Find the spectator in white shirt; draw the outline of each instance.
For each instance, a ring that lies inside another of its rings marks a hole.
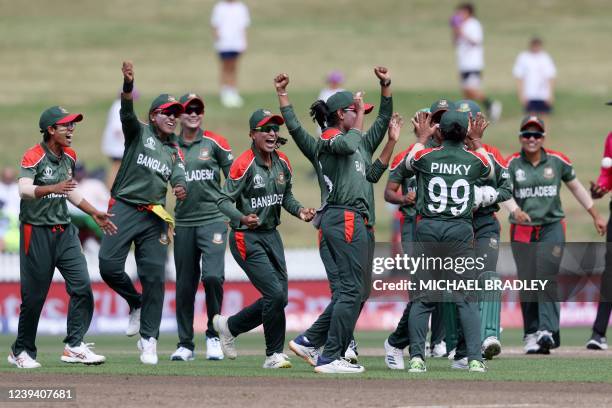
[[[110,191],[115,178],[121,163],[124,151],[124,146],[125,142],[119,114],[121,103],[119,98],[114,101],[109,110],[107,116],[107,120],[102,139],[102,152],[110,159],[111,167],[107,173],[106,181],[106,185]],[[138,100],[139,96],[138,90],[135,87],[132,92],[133,100]],[[121,95],[121,89],[118,94]]]
[[[556,68],[552,59],[548,53],[543,49],[543,44],[541,38],[533,38],[529,44],[529,49],[520,53],[517,58],[513,70],[513,75],[517,80],[517,86],[518,98],[526,113],[543,117],[545,123],[548,123],[547,117],[552,111],[554,99],[554,82],[556,75]]]
[[[11,167],[5,167],[1,169],[0,182],[0,198],[4,203],[3,212],[12,216],[19,216],[20,208],[20,201],[21,199],[19,195],[17,180],[17,170]]]
[[[221,103],[226,107],[242,107],[243,101],[238,92],[237,87],[237,80],[238,62],[240,55],[246,51],[247,45],[247,28],[250,24],[250,18],[247,6],[240,1],[224,0],[217,3],[213,9],[211,19],[211,25],[213,29],[215,42],[215,48],[219,55],[221,64],[220,81],[221,88],[220,93]]]
[[[481,24],[475,17],[474,5],[470,3],[463,3],[457,7],[455,13],[450,20],[456,52],[458,68],[460,76],[463,95],[464,99],[469,99],[480,103],[486,108],[490,121],[496,121],[500,118],[502,109],[501,102],[489,99],[484,93],[482,89],[482,78],[484,66],[483,31]]]

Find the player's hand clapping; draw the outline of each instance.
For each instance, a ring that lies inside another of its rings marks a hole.
[[[411,119],[412,123],[414,127],[414,132],[417,137],[419,143],[424,145],[427,141],[434,133],[439,126],[438,124],[432,124],[431,119],[431,115],[426,112],[417,112],[414,118]]]
[[[401,129],[404,124],[404,120],[399,113],[395,112],[392,116],[388,128],[388,136],[389,140],[397,142],[399,140]]]

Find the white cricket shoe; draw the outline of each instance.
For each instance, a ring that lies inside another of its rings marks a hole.
[[[483,342],[481,348],[482,355],[485,359],[490,360],[501,353],[501,344],[497,337],[489,336]]]
[[[275,353],[270,356],[267,356],[263,365],[263,368],[269,369],[292,368],[292,365],[287,355],[283,353]]]
[[[140,328],[140,324],[141,308],[136,308],[130,312],[128,326],[125,333],[129,338],[139,333]]]
[[[431,351],[431,357],[435,358],[439,358],[443,357],[447,355],[447,350],[445,341],[441,341],[440,343],[435,344],[432,350]]]
[[[81,363],[87,365],[98,365],[104,363],[106,359],[105,356],[98,355],[91,350],[95,343],[87,343],[81,342],[80,346],[71,347],[66,343],[63,353],[61,357],[61,361],[68,363]]]
[[[212,338],[206,337],[206,358],[209,360],[223,360],[224,356],[219,337],[210,337]]]
[[[389,344],[388,339],[386,339],[384,343],[385,355],[385,362],[388,368],[394,370],[404,370],[405,366],[403,353],[403,349],[397,348]]]
[[[215,315],[213,318],[213,326],[215,330],[219,335],[221,346],[222,351],[225,356],[230,359],[234,359],[238,356],[234,344],[235,338],[230,331],[228,325],[228,317],[220,315]]]
[[[313,346],[304,335],[299,335],[294,339],[289,342],[289,347],[296,355],[300,357],[306,361],[312,366],[316,366],[318,359],[321,354],[322,348],[318,348]]]
[[[464,358],[456,360],[453,360],[451,367],[453,369],[468,370],[469,368],[468,361],[467,357],[464,357]]]
[[[148,340],[143,338],[139,339],[137,343],[137,348],[141,351],[140,358],[141,362],[144,364],[156,365],[158,362],[158,358],[156,350],[157,340],[151,337]]]
[[[170,360],[173,361],[190,361],[194,360],[195,356],[194,352],[191,350],[187,348],[181,346],[171,355]]]
[[[362,373],[366,370],[363,366],[355,364],[350,363],[346,358],[340,358],[332,361],[326,364],[317,365],[313,370],[318,373],[333,374],[347,374]]]
[[[28,355],[27,351],[23,351],[16,356],[11,351],[7,359],[9,363],[14,365],[19,368],[28,369],[38,368],[42,365]]]
[[[524,336],[524,352],[527,354],[537,354],[539,351],[540,347],[537,342],[537,335],[536,333],[532,333]]]
[[[352,340],[351,340],[344,355],[344,358],[348,359],[350,363],[355,364],[359,363],[358,362],[358,356],[357,343],[354,339]]]

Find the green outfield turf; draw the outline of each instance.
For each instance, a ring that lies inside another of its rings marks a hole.
[[[294,365],[291,370],[262,370],[264,341],[261,333],[242,335],[237,341],[237,351],[248,351],[250,355],[239,356],[235,361],[206,361],[200,353],[193,362],[170,362],[169,357],[174,350],[175,336],[161,335],[158,351],[160,362],[157,367],[145,366],[140,363],[135,345],[135,338],[131,339],[124,336],[91,336],[86,340],[95,342],[95,350],[108,358],[104,365],[87,367],[70,365],[60,362],[61,340],[60,336],[40,336],[37,341],[39,352],[38,360],[43,366],[38,373],[142,375],[238,376],[242,377],[263,376],[301,378],[319,378],[304,361],[295,356],[286,348]],[[484,375],[451,370],[448,358],[428,359],[428,373],[421,375],[387,370],[382,356],[372,356],[374,349],[380,352],[387,332],[360,332],[357,336],[359,346],[367,355],[359,359],[367,370],[360,378],[371,379],[399,379],[403,378],[526,381],[612,382],[612,373],[610,369],[610,355],[606,352],[600,352],[598,359],[595,351],[587,357],[575,355],[545,357],[541,356],[505,355],[488,362],[489,371]],[[572,347],[583,346],[589,332],[587,328],[567,328],[562,331],[562,345]],[[522,346],[520,330],[512,329],[503,332],[503,346],[509,348]],[[0,339],[1,350],[7,350],[12,339],[4,335]],[[3,363],[0,367],[0,372],[12,372],[15,368]],[[201,334],[196,352],[200,352],[203,339]],[[292,339],[295,333],[288,333],[287,340]],[[256,350],[261,355],[252,355]]]
[[[396,109],[406,117],[439,97],[458,98],[458,83],[448,21],[456,1],[383,1],[271,0],[250,3],[253,23],[249,35],[250,48],[242,60],[240,80],[246,103],[242,110],[221,109],[217,96],[217,64],[208,23],[213,1],[185,0],[177,4],[161,0],[105,1],[87,0],[76,2],[70,0],[17,2],[0,0],[0,48],[4,57],[0,70],[3,86],[0,95],[0,120],[3,125],[0,165],[16,165],[24,150],[39,140],[37,125],[40,112],[49,105],[60,104],[85,114],[85,121],[78,126],[73,146],[90,168],[107,165],[99,146],[108,108],[121,86],[121,60],[130,58],[135,62],[136,84],[144,97],[136,105],[142,119],[152,98],[160,92],[181,94],[189,89],[201,93],[207,101],[205,127],[227,136],[237,153],[248,147],[247,120],[250,112],[259,107],[277,108],[272,78],[280,70],[291,74],[290,96],[300,117],[312,131],[314,126],[307,119],[307,109],[322,87],[325,74],[335,68],[345,71],[348,89],[366,89],[366,101],[378,102],[377,82],[372,72],[373,65],[386,64],[392,70]],[[486,58],[485,87],[489,94],[504,101],[503,119],[487,131],[486,140],[498,146],[505,155],[517,150],[517,129],[521,114],[515,95],[515,84],[511,74],[513,60],[534,33],[541,35],[559,70],[557,99],[549,133],[548,147],[566,152],[574,162],[579,178],[585,183],[597,176],[604,138],[609,130],[611,109],[602,104],[612,98],[612,82],[603,45],[608,43],[612,30],[609,20],[612,4],[606,0],[538,2],[519,0],[510,2],[476,1],[477,13],[484,26]],[[284,147],[296,171],[294,193],[305,205],[318,206],[318,190],[309,165],[292,142]],[[562,197],[568,218],[568,239],[574,241],[596,239],[591,219],[565,190]],[[312,228],[285,214],[281,231],[287,247],[314,246],[316,238]],[[389,238],[390,214],[382,199],[383,182],[377,185],[378,240],[383,241]],[[414,138],[405,130],[398,148],[406,148]],[[599,200],[598,209],[607,214],[605,200]]]

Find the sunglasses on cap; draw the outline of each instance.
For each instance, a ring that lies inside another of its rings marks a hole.
[[[520,136],[525,139],[529,139],[533,137],[535,140],[540,139],[544,137],[544,133],[537,131],[524,131],[520,133]]]
[[[202,106],[198,105],[191,105],[187,106],[184,112],[185,114],[190,115],[193,113],[194,113],[197,115],[199,115],[203,113],[204,112],[204,108]]]
[[[261,132],[268,133],[271,131],[275,132],[276,133],[280,131],[280,126],[278,125],[263,125],[265,126],[261,126],[254,129],[252,130],[256,130]]]

